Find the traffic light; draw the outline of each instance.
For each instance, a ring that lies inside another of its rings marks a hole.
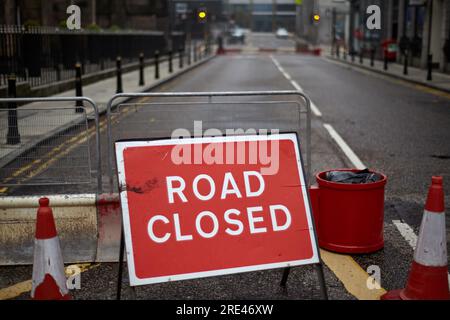
[[[206,8],[199,8],[197,11],[197,19],[199,23],[205,23],[207,20],[208,15],[207,12]]]
[[[314,13],[312,19],[314,24],[315,22],[316,24],[320,22],[321,17],[320,14],[316,13]]]

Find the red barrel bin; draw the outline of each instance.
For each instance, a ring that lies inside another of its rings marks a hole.
[[[325,179],[327,171],[316,174],[317,185],[310,188],[311,201],[320,247],[332,251],[342,253],[371,253],[384,247],[383,231],[384,211],[384,189],[388,178],[384,174],[376,173],[382,178],[375,182],[356,184],[333,182]],[[340,169],[335,171],[347,171],[358,172],[358,169]]]

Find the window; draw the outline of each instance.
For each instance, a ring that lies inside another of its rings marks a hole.
[[[253,7],[253,11],[264,12],[272,12],[272,4],[254,4]]]
[[[278,4],[277,7],[277,11],[292,11],[290,12],[294,11],[295,13],[296,9],[296,6],[293,4]]]

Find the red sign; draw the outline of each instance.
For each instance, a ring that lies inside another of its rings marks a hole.
[[[116,142],[116,154],[128,265],[131,285],[137,285],[299,265],[318,263],[318,255],[297,138],[295,133],[263,136],[239,136]]]

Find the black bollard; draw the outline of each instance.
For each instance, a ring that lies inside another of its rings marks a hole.
[[[168,60],[169,58],[168,62],[169,66],[168,64],[169,73],[172,73],[173,71],[173,67],[172,60],[173,54],[171,50],[170,50],[168,54]]]
[[[76,96],[79,97],[83,96],[82,89],[82,68],[81,63],[76,63],[75,68],[76,72],[75,81],[75,86]],[[79,100],[77,100],[75,104],[76,107],[75,110],[76,113],[83,113],[84,111],[84,106],[83,101]]]
[[[404,75],[408,75],[408,53],[409,52],[405,51],[404,56],[404,66],[403,73]]]
[[[386,72],[388,69],[388,60],[386,52],[384,54],[384,66],[383,68]]]
[[[187,51],[187,64],[190,65],[191,65],[191,54],[192,48],[190,44],[189,44],[187,48],[188,48]]]
[[[430,54],[428,55],[427,64],[427,70],[428,68],[427,75],[427,81],[432,81],[432,61],[433,57],[432,54]]]
[[[361,48],[360,49],[359,56],[359,60],[360,64],[363,64],[363,50],[365,49]]]
[[[339,58],[340,58],[340,47],[338,44],[336,47],[336,57]]]
[[[179,52],[179,69],[182,69],[183,67],[184,62],[183,59],[183,49],[180,49]]]
[[[194,43],[193,52],[193,56],[194,64],[197,60],[197,45],[198,44]]]
[[[143,86],[145,85],[144,72],[144,66],[145,68],[144,61],[144,53],[140,53],[139,58],[139,86]]]
[[[56,75],[56,79],[57,81],[61,81],[61,66],[60,64],[56,64],[55,69]]]
[[[350,53],[351,57],[351,62],[355,62],[355,52],[353,51]]]
[[[155,73],[155,79],[159,79],[159,51],[155,51],[154,57]]]
[[[375,51],[375,49],[373,48],[371,49],[370,62],[370,66],[373,67],[374,67]]]
[[[343,56],[344,60],[347,60],[347,51],[345,47],[344,46]]]
[[[121,93],[123,92],[122,81],[122,75],[121,62],[121,58],[120,56],[116,58],[117,80],[117,88],[116,93]]]
[[[7,144],[12,145],[19,144],[21,140],[18,128],[17,106],[17,102],[9,102],[8,105],[8,126],[7,139]],[[8,78],[8,98],[17,98],[16,85],[16,76],[11,74]]]

